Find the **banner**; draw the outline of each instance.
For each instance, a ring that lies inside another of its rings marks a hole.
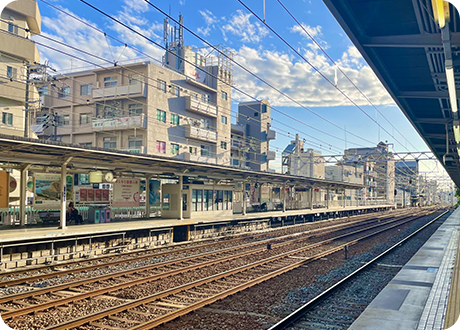
[[[151,179],[149,183],[149,202],[151,206],[160,206],[160,181],[153,179]],[[146,183],[145,179],[140,181],[141,185],[141,191],[143,192],[141,197],[141,201],[145,202],[146,197],[145,194],[146,189],[145,185]]]
[[[5,171],[0,171],[0,209],[5,209],[7,210],[9,206],[9,173]]]
[[[34,209],[53,208],[60,208],[60,192],[61,176],[60,174],[42,173],[36,173],[34,176],[35,184],[34,205]],[[66,201],[71,201],[73,197],[73,175],[66,175]]]
[[[140,199],[140,195],[139,191],[140,187],[140,183],[139,179],[123,178],[119,178],[113,185],[113,206],[118,207],[134,207],[139,206]]]

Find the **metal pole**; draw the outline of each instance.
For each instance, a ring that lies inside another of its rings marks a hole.
[[[151,176],[147,176],[146,179],[146,202],[145,200],[146,206],[146,217],[149,218],[150,218],[150,187],[149,183],[150,183]]]
[[[284,183],[282,188],[283,190],[283,212],[286,212],[286,188]]]
[[[328,187],[326,190],[326,208],[329,209],[329,194],[330,192]]]
[[[247,208],[246,193],[245,184],[247,183],[243,182],[242,185],[243,183],[242,191],[243,189],[243,215],[246,215],[247,213]]]
[[[314,200],[314,189],[315,191],[314,187],[311,187],[310,190],[310,209],[313,210]]]
[[[25,226],[26,222],[26,211],[25,213],[26,206],[27,184],[28,170],[31,165],[27,164],[28,165],[24,165],[21,169],[20,186],[20,225],[21,227]]]
[[[183,175],[181,175],[183,174],[179,175],[179,180],[180,196],[179,201],[180,199],[179,210],[179,219],[182,220],[183,220]]]
[[[30,75],[30,71],[29,62],[26,62],[26,74],[25,103],[24,110],[25,108],[25,122],[24,133],[24,137],[27,138],[29,137],[29,105],[28,107],[29,101],[29,93]]]
[[[66,182],[67,166],[67,162],[61,166],[61,177],[60,198],[60,203],[61,201],[60,208],[60,229],[65,229],[66,227]]]

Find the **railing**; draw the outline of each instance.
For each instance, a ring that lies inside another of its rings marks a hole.
[[[104,88],[92,89],[92,95],[93,99],[122,96],[127,95],[141,94],[146,97],[145,92],[144,84],[140,83],[139,84],[131,85],[119,86]]]
[[[147,128],[147,117],[143,114],[139,116],[120,117],[116,118],[110,118],[96,119],[92,120],[92,126],[93,130],[111,130],[118,129],[141,128]]]
[[[190,125],[185,125],[185,130],[186,128],[185,134],[186,138],[190,138],[202,140],[212,142],[217,142],[217,132],[198,127]]]
[[[210,155],[211,156],[207,156],[195,155],[188,152],[185,152],[184,155],[184,160],[200,162],[205,163],[216,164],[217,162],[217,158]]]
[[[185,98],[186,102],[186,110],[197,112],[201,114],[203,114],[215,117],[217,116],[217,106],[206,102],[195,99],[190,96],[186,96]]]

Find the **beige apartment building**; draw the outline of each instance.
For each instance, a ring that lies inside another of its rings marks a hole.
[[[0,125],[0,133],[19,136],[24,136],[25,123],[26,87],[28,66],[40,61],[40,57],[35,43],[30,39],[32,35],[40,34],[41,30],[41,17],[37,2],[34,0],[17,0],[7,5],[5,9],[1,12],[0,31],[0,113],[1,118]],[[34,86],[30,85],[28,100],[29,109],[39,105],[36,102],[37,94]]]
[[[84,146],[123,150],[134,153],[144,153],[195,161],[217,164],[230,165],[231,145],[231,87],[231,67],[220,57],[209,56],[205,58],[190,47],[174,43],[166,54],[162,64],[149,61],[143,61],[104,68],[96,68],[57,76],[49,83],[43,83],[39,88],[43,107],[34,128],[40,138],[47,138]],[[189,62],[180,60],[173,54],[178,54]],[[199,65],[200,69],[189,63]]]

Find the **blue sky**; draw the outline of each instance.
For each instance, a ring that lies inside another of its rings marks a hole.
[[[342,74],[338,72],[338,87],[360,106],[361,110],[354,106],[251,14],[244,7],[238,0],[220,1],[161,0],[152,2],[176,18],[182,12],[186,26],[211,43],[224,45],[233,51],[236,61],[303,105],[337,126],[331,124],[292,102],[239,68],[235,68],[235,86],[259,99],[266,98],[277,109],[297,119],[293,121],[272,109],[273,126],[278,132],[277,139],[271,143],[272,150],[281,152],[297,132],[307,141],[306,146],[320,151],[325,155],[342,153],[344,148],[376,145],[379,140],[394,144],[395,151],[428,151],[427,147],[385,90],[321,0],[283,0],[286,6],[339,66],[395,127],[395,129],[380,115],[346,79]],[[106,39],[102,34],[57,11],[39,0],[39,5],[43,20],[42,25],[43,35],[56,39],[107,59],[129,60],[139,55],[121,45]],[[266,0],[266,22],[325,76],[334,82],[335,67],[280,5],[277,0]],[[142,0],[88,0],[88,2],[122,21],[155,41],[162,43],[163,25],[164,16]],[[84,20],[88,23],[140,49],[153,57],[160,59],[163,51],[125,29],[79,1],[57,0],[47,0],[52,4]],[[39,46],[43,60],[48,60],[60,70],[88,65]],[[263,0],[244,0],[245,4],[262,17],[263,13]],[[37,36],[35,40],[58,48],[84,58],[88,57]],[[233,91],[232,96],[232,110],[236,111],[238,102],[248,100],[243,94]],[[185,44],[200,47],[204,43],[185,31]],[[306,126],[303,123],[329,133],[332,137]],[[363,111],[384,127],[379,128]],[[281,161],[281,155],[277,154],[276,164]]]

